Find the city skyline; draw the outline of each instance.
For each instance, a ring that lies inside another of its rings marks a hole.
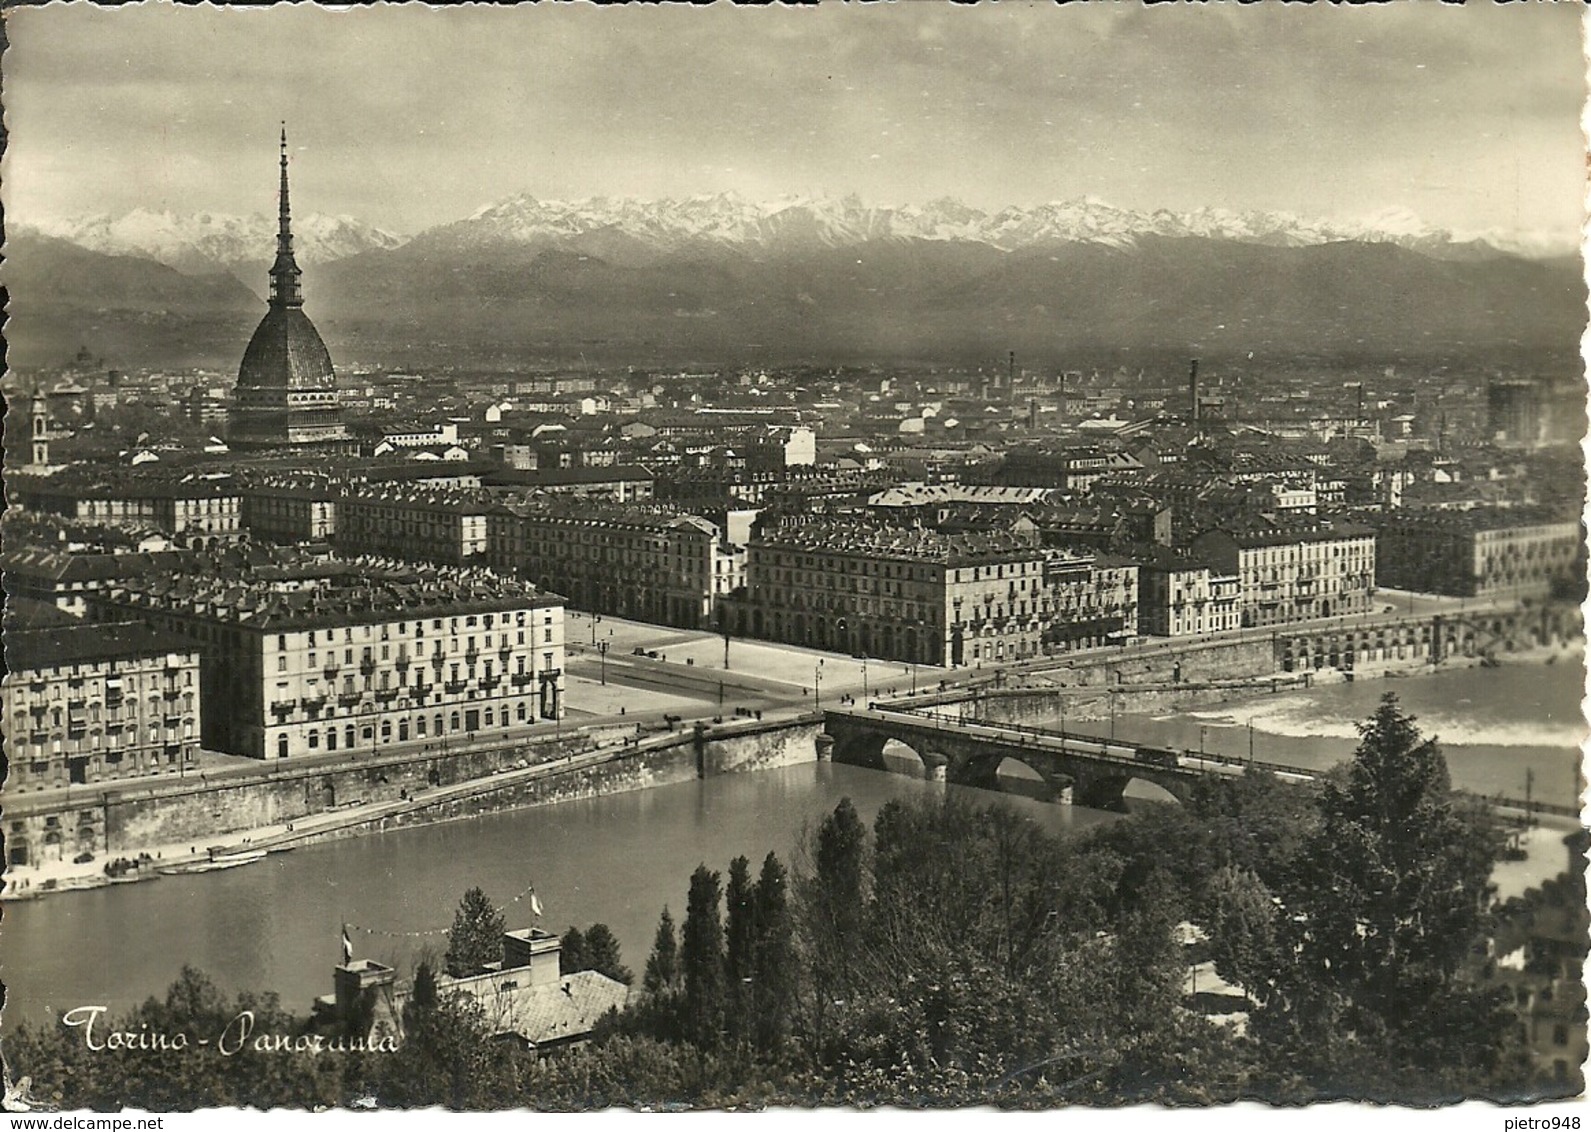
[[[313,208],[410,234],[520,193],[546,199],[681,197],[733,192],[752,200],[855,194],[876,205],[924,203],[947,195],[984,210],[1093,196],[1132,210],[1220,208],[1291,213],[1340,223],[1408,211],[1433,228],[1567,250],[1581,227],[1583,66],[1567,9],[1457,9],[1413,2],[1367,11],[961,8],[773,10],[499,9],[435,13],[425,9],[265,10],[42,8],[11,13],[5,205],[19,225],[137,209],[267,215],[275,209],[268,169],[280,120],[287,119],[295,156],[295,189]]]

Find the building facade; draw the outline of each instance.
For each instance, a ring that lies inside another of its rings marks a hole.
[[[1241,620],[1244,626],[1261,626],[1371,612],[1376,579],[1377,542],[1373,530],[1348,524],[1320,525],[1274,525],[1204,531],[1191,541],[1191,556],[1206,562],[1215,573],[1239,578]]]
[[[87,625],[66,621],[46,627],[6,630],[6,654],[10,667],[1,682],[9,764],[6,788],[11,793],[89,784],[139,776],[186,773],[194,767],[200,743],[202,714],[199,692],[200,655],[192,642],[129,621]],[[78,833],[62,829],[56,839],[45,834],[43,845],[8,848],[11,863],[32,863],[103,849],[103,844],[77,845]]]
[[[1139,630],[1146,635],[1172,637],[1217,633],[1241,627],[1241,583],[1237,576],[1212,572],[1207,565],[1166,552],[1139,559]]]
[[[283,543],[330,542],[337,534],[339,488],[327,477],[318,475],[283,475],[264,477],[241,488],[241,522],[252,538],[262,541]]]
[[[511,742],[543,720],[556,720],[563,712],[563,598],[481,570],[386,571],[374,563],[332,563],[319,578],[300,578],[285,586],[270,581],[210,576],[142,580],[96,596],[91,603],[91,616],[136,619],[194,642],[202,654],[199,692],[207,708],[202,740],[209,749],[262,759],[291,757],[321,751],[378,751],[393,744],[461,739]]]
[[[667,509],[582,502],[542,500],[500,505],[489,517],[487,562],[494,569],[567,594],[572,604],[589,611],[690,628],[714,627],[717,595],[727,592],[743,567],[743,555],[725,541],[718,527],[703,518]]]
[[[1480,509],[1399,515],[1396,522],[1383,523],[1378,532],[1376,573],[1379,586],[1465,597],[1544,597],[1567,590],[1584,579],[1584,541],[1580,523],[1525,509]]]
[[[1031,540],[1006,532],[945,532],[874,522],[811,518],[768,531],[748,545],[745,589],[729,603],[733,631],[754,637],[905,662],[954,667],[1019,660],[1097,644],[1118,643],[1137,634],[1137,566],[1129,561],[1036,547]]]
[[[386,487],[349,489],[337,500],[335,545],[349,555],[369,554],[457,567],[485,562],[488,545],[488,516],[495,506],[487,493],[436,489]]]
[[[171,536],[179,546],[196,549],[211,548],[238,540],[243,534],[241,494],[228,476],[177,478],[121,472],[102,475],[15,476],[8,479],[7,487],[14,501],[31,510],[114,527],[155,528]]]

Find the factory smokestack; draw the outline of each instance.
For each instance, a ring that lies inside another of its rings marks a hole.
[[[1014,351],[1008,351],[1008,363],[1007,390],[1014,389],[1015,359],[1015,355]]]
[[[1200,401],[1198,371],[1199,361],[1194,358],[1191,362],[1188,381],[1190,402],[1190,418],[1196,425],[1200,419]]]

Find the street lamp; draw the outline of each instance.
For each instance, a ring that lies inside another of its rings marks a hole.
[[[816,708],[821,709],[821,674],[824,662],[823,658],[819,658],[815,667],[814,676],[814,703]]]
[[[599,655],[600,679],[601,685],[605,686],[606,682],[605,675],[605,660],[609,647],[609,642],[603,641],[597,644]]]

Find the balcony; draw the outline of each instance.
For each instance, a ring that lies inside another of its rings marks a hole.
[[[327,664],[322,671],[324,678],[331,683],[335,682],[340,670],[338,666],[333,664]]]
[[[295,710],[297,706],[297,701],[293,700],[275,702],[270,705],[269,710],[280,719],[292,714]]]
[[[394,701],[399,696],[401,689],[397,688],[386,688],[382,689],[378,689],[374,694],[376,701],[383,704],[388,704]]]
[[[472,666],[476,664],[480,656],[480,651],[477,649],[468,649],[465,654],[465,660],[468,665]]]
[[[324,707],[327,701],[327,696],[316,696],[302,699],[300,703],[305,712],[312,716],[318,714]]]
[[[181,714],[163,716],[162,725],[167,729],[179,729],[182,727],[184,720]]]
[[[345,707],[358,704],[363,699],[363,692],[357,691],[347,691],[340,693],[337,697],[338,704]]]
[[[520,672],[512,675],[510,679],[512,684],[516,687],[522,688],[530,684],[534,679],[534,674],[529,672]]]
[[[400,652],[395,661],[396,667],[401,671],[406,671],[411,663],[410,658],[406,653]]]
[[[458,694],[463,692],[467,686],[467,681],[463,680],[451,680],[444,683],[444,690],[450,694]]]
[[[490,692],[496,688],[501,682],[499,677],[495,676],[489,677],[482,677],[479,682],[479,686],[482,691]]]
[[[370,658],[363,658],[359,664],[359,670],[361,674],[368,677],[374,673],[376,669],[376,662]]]

